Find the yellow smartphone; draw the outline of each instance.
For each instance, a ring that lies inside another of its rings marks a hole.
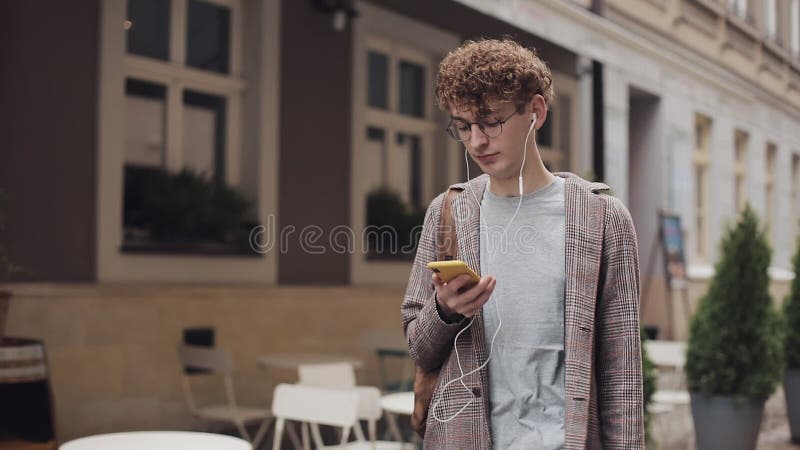
[[[428,268],[439,275],[443,282],[447,283],[456,277],[462,274],[466,274],[470,276],[471,280],[466,286],[470,286],[480,282],[480,278],[467,264],[460,260],[449,260],[447,261],[435,261],[428,263]]]

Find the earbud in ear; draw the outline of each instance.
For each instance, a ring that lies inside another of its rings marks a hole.
[[[534,111],[531,116],[531,124],[529,128],[529,129],[534,127],[536,123],[537,119],[537,115]]]

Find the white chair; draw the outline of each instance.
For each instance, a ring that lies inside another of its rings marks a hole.
[[[344,449],[350,434],[350,430],[356,425],[359,396],[354,391],[333,389],[299,385],[281,384],[276,387],[273,395],[272,412],[277,419],[273,444],[273,450],[280,450],[285,420],[292,420],[302,422],[302,444],[304,450],[309,450],[309,434],[306,424],[319,425],[326,425],[341,428],[341,438],[339,447]],[[325,447],[317,426],[312,426],[312,437],[317,448]]]
[[[685,364],[687,346],[685,342],[673,341],[669,341],[647,340],[645,344],[646,351],[651,361],[660,369],[665,369],[668,374],[667,382],[663,389],[660,386],[653,395],[653,402],[658,404],[677,405],[686,405],[690,403],[690,398],[688,392],[682,388],[683,371]]]
[[[257,448],[274,417],[264,408],[256,408],[239,406],[236,401],[232,375],[234,367],[230,354],[223,349],[207,347],[184,345],[180,345],[178,349],[179,358],[183,375],[183,387],[185,399],[192,414],[196,417],[211,421],[229,422],[234,424],[242,437],[252,443],[253,448]],[[198,406],[195,401],[190,378],[209,374],[222,375],[225,391],[226,403]],[[245,425],[257,421],[261,422],[255,436],[251,439]],[[209,373],[193,374],[186,374],[185,367],[205,370]]]
[[[660,371],[666,372],[666,377],[653,394],[652,401],[649,407],[656,428],[661,438],[668,439],[671,435],[671,431],[677,416],[672,412],[679,407],[686,407],[690,402],[690,395],[683,387],[683,372],[685,364],[687,347],[685,342],[671,341],[647,340],[645,344],[645,349],[649,358]]]
[[[354,368],[349,363],[324,364],[302,365],[299,369],[299,384],[309,386],[352,391],[357,393],[359,398],[357,415],[359,420],[367,421],[369,441],[366,439],[358,421],[353,430],[357,441],[346,444],[345,448],[352,450],[360,449],[397,450],[405,448],[401,442],[383,441],[377,441],[377,422],[382,417],[383,413],[380,403],[381,394],[379,388],[368,386],[356,386]],[[312,424],[312,429],[318,431],[318,427]],[[336,448],[334,447],[320,447],[324,448]]]

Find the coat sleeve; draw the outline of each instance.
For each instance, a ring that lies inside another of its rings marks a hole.
[[[463,320],[457,323],[448,323],[442,320],[436,307],[435,292],[431,278],[432,274],[427,267],[428,262],[436,260],[436,237],[438,232],[442,205],[445,194],[441,194],[432,201],[426,213],[422,231],[401,309],[402,323],[412,359],[424,370],[431,371],[439,368],[451,351],[454,337],[467,321]]]
[[[628,211],[619,199],[604,195],[606,202],[606,214],[597,311],[597,347],[596,376],[598,392],[598,408],[604,449],[644,449],[643,375],[642,371],[639,315],[640,281],[637,241],[632,219]]]

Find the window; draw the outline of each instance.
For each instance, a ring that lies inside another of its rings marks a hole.
[[[708,185],[710,157],[710,145],[711,119],[698,114],[695,118],[695,149],[693,157],[694,175],[695,218],[694,235],[694,255],[698,262],[705,262],[708,256],[707,251],[708,203]]]
[[[125,145],[125,158],[126,164],[158,168],[164,167],[165,161],[166,92],[166,87],[162,84],[127,79],[125,88],[126,94],[125,106],[127,121]]]
[[[790,13],[790,50],[793,56],[796,58],[800,57],[800,0],[791,0],[789,15]]]
[[[734,207],[737,214],[742,212],[746,203],[745,176],[745,168],[746,154],[749,138],[747,133],[740,130],[735,130],[734,137],[735,151],[733,168],[734,182]]]
[[[764,0],[764,27],[767,38],[774,40],[777,40],[779,36],[777,12],[777,0]]]
[[[154,234],[171,235],[163,230],[156,233],[147,225],[146,196],[158,191],[147,186],[151,183],[172,183],[168,179],[180,173],[195,177],[196,181],[181,186],[198,194],[203,191],[198,184],[216,185],[223,189],[235,189],[239,182],[240,152],[240,110],[245,84],[240,77],[241,24],[241,0],[128,0],[124,27],[126,31],[127,49],[124,66],[125,84],[125,157],[124,248],[131,249],[130,243],[156,239]],[[182,236],[172,236],[170,240],[181,240]],[[197,240],[200,233],[187,240]]]
[[[547,119],[537,132],[536,136],[537,142],[543,162],[549,171],[571,171],[571,157],[573,152],[572,143],[572,134],[576,127],[572,126],[573,100],[577,91],[577,84],[572,80],[554,73],[554,84],[557,88],[558,94],[548,110]]]
[[[789,229],[793,240],[798,233],[798,228],[800,217],[800,208],[798,204],[798,194],[800,191],[800,154],[794,152],[791,159],[791,175],[790,198],[790,225]]]
[[[728,8],[737,16],[742,19],[752,23],[753,19],[752,0],[727,0]]]
[[[366,126],[364,131],[366,139],[364,159],[367,191],[366,207],[367,225],[375,228],[389,226],[394,230],[391,236],[384,234],[371,234],[367,256],[371,259],[398,259],[413,257],[413,252],[400,252],[401,248],[415,244],[412,229],[421,224],[432,189],[428,168],[431,164],[433,152],[432,135],[440,129],[433,117],[432,91],[434,62],[432,58],[419,51],[376,37],[370,37],[367,42],[366,59]],[[392,205],[395,213],[386,205]]]
[[[129,0],[128,5],[128,18],[124,25],[127,32],[127,49],[128,53],[166,61],[169,60],[170,10],[170,0]]]
[[[765,192],[766,200],[765,217],[767,236],[770,243],[774,243],[775,211],[775,198],[776,194],[775,185],[775,168],[777,153],[777,146],[773,143],[767,143],[766,150],[766,161]]]

